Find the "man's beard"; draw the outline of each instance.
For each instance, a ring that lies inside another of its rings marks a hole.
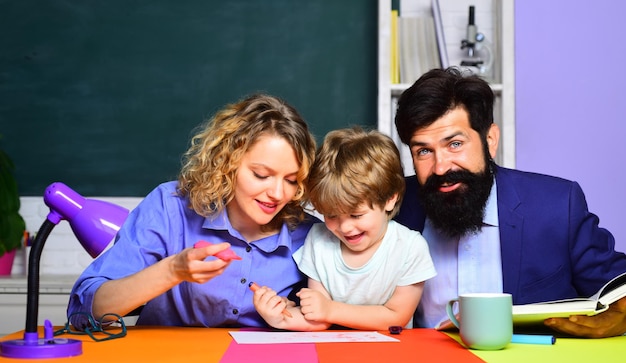
[[[451,171],[441,176],[433,174],[427,179],[425,184],[419,189],[418,194],[428,217],[435,228],[450,237],[456,237],[480,231],[482,227],[486,204],[493,184],[492,161],[486,161],[486,168],[477,174],[465,170]],[[440,192],[439,188],[446,183],[450,185],[458,182],[462,184],[457,189],[450,192]]]

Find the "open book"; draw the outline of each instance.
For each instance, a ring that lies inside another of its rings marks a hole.
[[[590,316],[598,314],[608,309],[609,305],[618,300],[626,296],[626,272],[607,282],[597,293],[590,297],[586,298],[577,298],[521,305],[513,305],[513,321],[515,325],[530,324],[537,324],[548,318],[555,317],[568,317],[572,315],[586,315]]]
[[[521,305],[513,305],[512,309],[513,315],[513,323],[517,326],[521,325],[542,324],[543,320],[549,318],[568,317],[574,315],[585,315],[590,316],[598,314],[608,309],[609,305],[625,296],[626,298],[626,272],[614,278],[607,283],[595,294],[587,298],[576,298]],[[455,328],[450,320],[446,319],[434,328],[438,330],[446,330]]]

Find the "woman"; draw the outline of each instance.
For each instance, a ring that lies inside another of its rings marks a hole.
[[[254,281],[270,286],[286,297],[303,279],[291,255],[300,247],[315,218],[304,213],[303,206],[306,200],[305,184],[315,151],[315,142],[306,124],[294,108],[277,98],[266,95],[254,95],[222,109],[192,138],[178,180],[161,184],[147,196],[130,215],[118,234],[116,243],[85,270],[76,283],[71,294],[68,310],[73,325],[80,329],[86,327],[88,314],[97,319],[108,313],[123,315],[144,304],[137,325],[207,326],[212,327],[266,326],[253,305],[249,282]],[[225,261],[212,256],[230,247],[242,260]],[[207,247],[193,248],[198,241],[210,242]]]

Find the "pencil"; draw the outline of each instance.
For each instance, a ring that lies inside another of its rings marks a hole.
[[[253,292],[259,289],[260,287],[259,285],[254,282],[250,282],[249,285],[250,290],[254,291]],[[283,315],[287,317],[293,317],[291,313],[285,308],[282,312]]]

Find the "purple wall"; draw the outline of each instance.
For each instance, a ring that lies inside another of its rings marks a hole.
[[[587,1],[581,6],[566,0],[517,0],[515,4],[516,157],[516,167],[521,170],[534,171],[559,176],[579,182],[586,194],[590,210],[600,217],[600,225],[611,230],[616,238],[618,250],[626,251],[626,125],[626,30],[626,0],[603,0]]]

